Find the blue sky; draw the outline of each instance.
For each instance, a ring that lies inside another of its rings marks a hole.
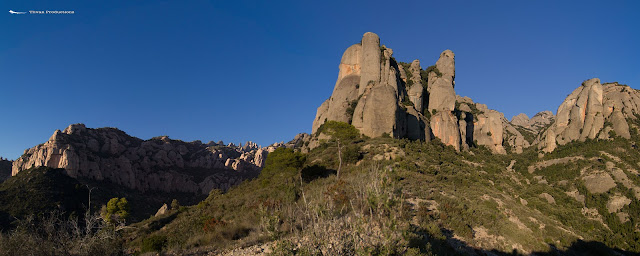
[[[584,80],[597,76],[603,81],[618,81],[640,89],[640,1],[401,1],[397,3],[386,1],[9,1],[0,2],[0,114],[0,156],[16,159],[25,149],[47,141],[55,129],[63,129],[71,123],[84,123],[89,127],[118,127],[131,135],[146,139],[161,135],[183,140],[239,142],[251,140],[263,145],[292,139],[296,133],[310,132],[316,109],[332,92],[342,52],[349,46],[360,41],[362,34],[371,30],[379,35],[383,44],[393,49],[396,60],[408,62],[420,58],[423,67],[433,64],[444,49],[452,49],[456,55],[456,92],[503,112],[507,118],[522,112],[530,116],[545,109],[555,111],[564,98]],[[8,10],[74,10],[74,15],[10,15]]]

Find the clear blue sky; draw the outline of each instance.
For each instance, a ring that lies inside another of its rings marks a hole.
[[[555,111],[564,98],[584,80],[597,76],[604,81],[618,81],[640,89],[640,1],[422,1],[224,1],[43,1],[5,0],[0,3],[0,155],[15,160],[25,149],[46,141],[56,129],[63,129],[71,123],[84,123],[89,127],[118,127],[131,135],[146,139],[160,135],[168,135],[174,139],[235,142],[252,140],[262,145],[289,140],[297,133],[310,131],[316,108],[332,93],[342,52],[349,46],[360,41],[362,34],[371,30],[379,35],[383,44],[393,49],[396,59],[407,62],[419,58],[425,67],[434,63],[442,50],[451,49],[456,53],[456,92],[503,112],[508,119],[521,112],[530,116],[542,110]],[[75,15],[10,15],[8,10],[74,10]]]

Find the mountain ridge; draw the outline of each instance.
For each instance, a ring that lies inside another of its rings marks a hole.
[[[45,166],[55,168],[64,168],[68,175],[75,178],[86,178],[99,181],[105,180],[144,192],[150,190],[156,190],[166,192],[183,192],[201,194],[206,194],[213,188],[224,190],[248,178],[257,176],[269,151],[275,149],[278,145],[263,148],[249,142],[243,146],[227,145],[220,145],[216,143],[186,142],[171,140],[166,136],[156,137],[145,141],[128,135],[124,132],[114,128],[103,128],[95,129],[87,128],[82,124],[72,124],[63,131],[56,130],[47,142],[26,150],[24,154],[13,162],[12,175],[32,167]]]

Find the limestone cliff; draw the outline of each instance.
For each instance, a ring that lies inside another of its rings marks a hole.
[[[471,99],[455,95],[455,54],[450,50],[446,50],[441,53],[435,65],[422,69],[420,60],[415,60],[410,63],[400,63],[395,60],[392,49],[380,44],[380,39],[376,34],[368,32],[363,35],[361,43],[350,46],[344,53],[340,62],[338,76],[331,97],[319,106],[313,123],[312,130],[314,134],[322,124],[328,120],[332,120],[350,123],[358,129],[364,136],[375,137],[387,134],[395,138],[404,138],[429,141],[435,137],[447,145],[453,146],[456,150],[467,149],[471,146],[484,145],[496,153],[506,153],[505,145],[516,152],[520,152],[529,145],[519,132],[499,112],[487,109],[485,105],[479,110]]]
[[[613,134],[626,138],[630,138],[629,126],[627,119],[636,119],[640,111],[640,92],[627,86],[616,83],[609,83],[601,84],[599,79],[594,78],[584,82],[567,97],[559,107],[557,111],[556,120],[536,140],[537,147],[546,152],[551,152],[559,145],[563,145],[572,141],[583,141],[587,139],[607,139]]]
[[[84,178],[99,181],[108,181],[132,189],[140,191],[185,192],[189,193],[206,194],[213,188],[225,190],[247,178],[258,176],[267,155],[274,148],[262,148],[252,143],[241,146],[226,146],[215,143],[204,144],[198,141],[190,142],[169,139],[165,136],[144,140],[129,136],[124,132],[114,128],[89,129],[80,123],[68,126],[64,131],[56,130],[48,141],[35,147],[25,150],[24,155],[13,162],[12,175],[32,167],[45,166],[55,168],[64,168],[69,176],[76,178]]]

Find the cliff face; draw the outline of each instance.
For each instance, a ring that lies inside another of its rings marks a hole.
[[[338,77],[332,95],[318,109],[312,128],[314,134],[326,120],[332,120],[350,123],[364,135],[371,137],[377,137],[387,133],[393,137],[427,141],[436,138],[458,150],[465,149],[476,144],[486,146],[496,153],[506,153],[505,145],[516,152],[520,152],[529,145],[520,133],[499,112],[487,109],[485,105],[473,103],[469,98],[456,96],[454,88],[455,84],[455,54],[449,50],[443,51],[435,65],[423,70],[418,59],[410,63],[399,63],[392,56],[393,50],[380,44],[380,39],[375,33],[368,32],[363,35],[361,43],[350,46],[343,54],[339,68]]]
[[[89,129],[80,123],[68,126],[64,131],[56,130],[48,141],[25,151],[24,155],[13,162],[12,175],[32,167],[45,166],[53,168],[64,168],[68,175],[75,178],[84,178],[99,181],[108,181],[139,191],[183,192],[205,194],[214,188],[225,190],[247,178],[257,176],[264,164],[266,155],[275,148],[263,148],[251,143],[241,146],[225,146],[214,143],[204,144],[197,142],[185,142],[162,137],[155,138],[145,141],[128,135],[124,132],[114,128]]]
[[[583,141],[587,139],[609,139],[611,131],[624,138],[630,138],[629,125],[626,120],[630,118],[637,119],[636,115],[640,113],[640,93],[630,87],[616,83],[609,83],[601,84],[597,77],[584,82],[565,99],[558,109],[555,122],[537,138],[538,148],[546,152],[551,152],[559,145],[563,145],[572,141]]]

